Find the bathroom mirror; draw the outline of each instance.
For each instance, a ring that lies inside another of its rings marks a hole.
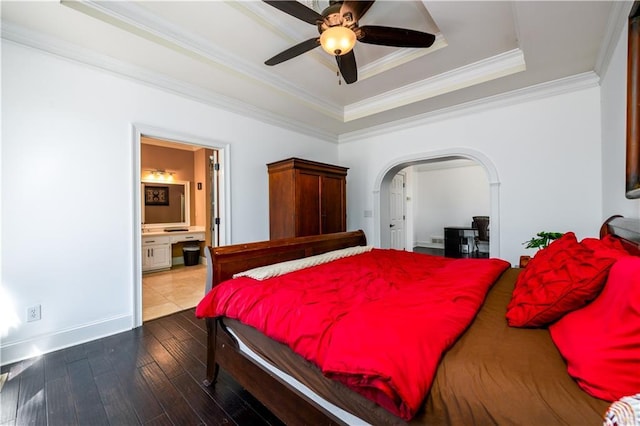
[[[142,221],[143,228],[159,228],[186,227],[190,226],[190,215],[189,208],[190,204],[189,195],[189,182],[176,181],[172,182],[142,181],[141,185]]]

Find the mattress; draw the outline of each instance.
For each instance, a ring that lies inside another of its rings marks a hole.
[[[506,271],[491,289],[482,308],[471,325],[441,360],[431,389],[422,409],[409,425],[491,424],[545,425],[558,424],[600,425],[609,403],[592,397],[582,391],[567,373],[565,363],[551,340],[547,329],[521,329],[509,327],[505,319],[505,313],[519,270],[514,268]],[[379,425],[408,424],[401,419],[337,382],[324,377],[317,367],[296,354],[286,346],[268,338],[256,330],[226,317],[222,322],[241,341],[264,360],[294,378],[330,403],[342,408],[364,422]]]

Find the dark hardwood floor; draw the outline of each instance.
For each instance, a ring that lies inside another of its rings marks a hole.
[[[92,425],[282,425],[280,421],[221,369],[216,386],[209,389],[201,384],[205,374],[206,352],[205,344],[206,332],[204,321],[195,318],[194,308],[144,323],[143,327],[2,367],[1,372],[9,374],[0,394],[0,425]]]
[[[413,248],[413,252],[428,254],[438,256],[445,256],[444,249],[430,248],[417,246]],[[465,253],[460,255],[461,258],[489,258],[489,253],[483,252],[475,252],[470,253]]]
[[[413,248],[413,252],[420,253],[428,254],[438,256],[444,256],[444,249],[431,248],[425,247],[417,246]]]

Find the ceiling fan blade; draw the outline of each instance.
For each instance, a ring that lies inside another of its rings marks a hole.
[[[340,70],[340,72],[346,83],[349,84],[356,82],[358,77],[357,72],[357,68],[355,56],[353,50],[344,55],[336,56],[336,61]]]
[[[316,25],[318,21],[322,21],[323,19],[322,15],[312,9],[309,8],[297,1],[273,0],[262,0],[266,3],[287,14],[313,25]]]
[[[313,49],[320,45],[320,41],[319,37],[315,37],[302,42],[284,51],[265,61],[266,65],[272,66],[293,58]]]
[[[342,5],[340,11],[340,15],[343,16],[347,13],[351,13],[354,21],[358,21],[368,10],[374,2],[374,0],[368,1],[345,0]]]
[[[388,46],[416,48],[421,48],[430,47],[435,40],[435,36],[432,34],[408,29],[388,27],[378,26],[362,26],[359,29],[358,41],[365,43]]]

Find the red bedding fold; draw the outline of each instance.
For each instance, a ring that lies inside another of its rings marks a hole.
[[[375,249],[369,252],[262,281],[245,277],[229,280],[217,286],[203,298],[195,310],[198,317],[226,316],[237,319],[286,344],[303,357],[316,363],[327,376],[339,381],[406,420],[414,416],[429,389],[439,361],[442,355],[471,322],[481,305],[488,290],[509,264],[500,259],[453,259],[401,251]]]

